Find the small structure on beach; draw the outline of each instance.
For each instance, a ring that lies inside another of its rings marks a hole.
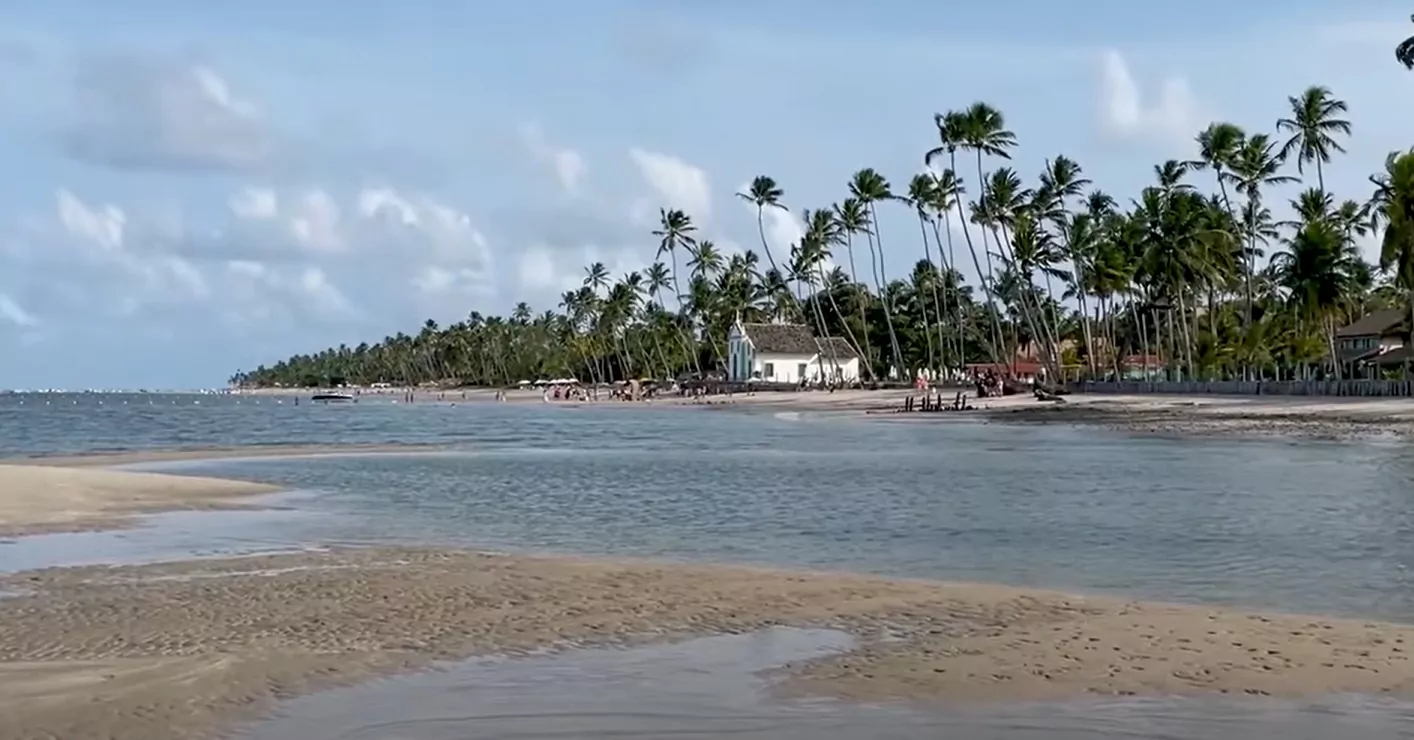
[[[854,383],[860,378],[860,358],[847,341],[838,337],[816,337],[807,325],[751,323],[736,321],[728,336],[728,380],[735,382],[761,381],[771,383]]]
[[[1381,370],[1402,368],[1414,360],[1414,348],[1410,344],[1409,318],[1408,311],[1403,308],[1390,308],[1373,312],[1338,330],[1336,334],[1338,359],[1347,369],[1345,374],[1355,377],[1363,376],[1376,377]]]

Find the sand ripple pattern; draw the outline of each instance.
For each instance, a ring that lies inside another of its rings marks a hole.
[[[1146,694],[1306,695],[1333,692],[1409,694],[1414,676],[1405,648],[1414,644],[1414,627],[1084,599],[1005,588],[749,569],[513,557],[461,551],[347,550],[141,566],[58,569],[0,577],[0,589],[20,594],[0,603],[0,738],[188,738],[211,729],[218,720],[257,713],[278,699],[384,672],[427,666],[433,660],[593,645],[625,645],[703,634],[748,632],[778,625],[837,628],[860,637],[860,647],[844,655],[787,666],[776,674],[783,694],[870,700],[905,698],[947,703]]]

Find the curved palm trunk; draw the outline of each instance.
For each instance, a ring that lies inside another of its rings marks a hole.
[[[833,342],[828,340],[830,336],[825,320],[825,316],[820,304],[819,291],[813,291],[813,284],[811,304],[818,329],[816,345],[820,348],[820,338],[823,337],[828,345],[831,364],[831,373],[837,372],[839,368],[838,355]],[[817,349],[820,353],[818,362],[822,384],[829,384],[834,382],[832,375],[827,375],[823,364],[824,352]]]
[[[941,304],[938,297],[937,281],[930,281],[930,291],[932,295],[934,310],[934,317],[937,322],[938,338],[938,351],[940,356],[944,354],[944,338],[942,328],[943,321]],[[937,272],[939,266],[933,261],[924,214],[919,211],[918,216],[920,227],[920,232],[925,248],[925,257]],[[928,341],[930,360],[931,365],[933,360],[932,353],[933,344],[930,334],[925,330],[925,337]],[[936,372],[941,370],[941,366],[935,366],[931,368]],[[938,249],[941,255],[941,243]],[[939,280],[943,273],[939,272]],[[927,314],[925,309],[925,324]]]
[[[1056,382],[1060,377],[1059,364],[1056,352],[1058,345],[1055,335],[1035,294],[1034,274],[1029,266],[1024,269],[1018,269],[1010,243],[1011,239],[1004,224],[998,224],[998,233],[993,235],[999,247],[999,252],[1009,268],[1016,270],[1022,280],[1021,293],[1017,298],[1017,303],[1028,330],[1035,341],[1045,346],[1042,359],[1047,369],[1052,375],[1052,382]]]
[[[947,253],[945,265],[947,272],[945,286],[951,293],[954,324],[954,331],[956,335],[956,352],[953,356],[956,361],[956,369],[960,369],[966,364],[961,297],[951,279],[951,273],[956,270],[956,264],[954,246],[950,226],[950,212],[944,212],[944,227],[947,237]],[[942,240],[938,238],[938,224],[935,218],[932,223],[935,239],[939,245],[940,259],[943,257]]]
[[[861,370],[868,369],[871,381],[874,378],[872,368],[869,368],[868,358],[859,343],[837,303],[833,291],[828,289],[827,277],[821,264],[816,266],[820,274],[822,290],[828,298],[832,308],[839,319],[851,348],[861,357]]]
[[[886,273],[884,266],[884,253],[881,240],[879,236],[880,229],[875,206],[872,200],[869,204],[871,221],[874,227],[871,244],[877,246],[878,272],[876,277],[877,285],[885,315],[887,329],[890,337],[891,350],[895,367],[901,372],[906,372],[893,321],[892,300],[892,294],[887,290]],[[871,254],[873,250],[871,245]]]
[[[992,363],[1000,363],[1003,331],[999,314],[995,308],[996,299],[991,283],[991,271],[990,256],[987,257],[987,272],[984,273],[971,237],[970,229],[961,198],[956,198],[955,205],[964,233],[964,237],[982,288],[988,302],[993,332],[991,344]],[[950,152],[951,167],[956,172],[956,160],[955,153]],[[984,240],[984,252],[986,247],[984,228],[983,232]]]
[[[865,353],[863,357],[864,364],[869,368],[869,374],[871,382],[878,379],[872,364],[872,350],[869,340],[869,327],[867,318],[865,301],[859,300],[859,312],[861,323],[861,330],[864,336],[863,345]],[[846,236],[846,247],[849,260],[852,285],[857,286],[859,282],[854,256],[852,232],[848,232]]]
[[[679,334],[689,354],[690,363],[698,376],[702,376],[702,374],[696,340],[688,334],[688,332],[678,325]],[[672,267],[672,280],[678,308],[678,317],[683,318],[683,301],[678,280],[678,267],[675,249],[671,249]]]

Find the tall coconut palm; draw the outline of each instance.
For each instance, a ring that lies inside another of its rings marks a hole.
[[[678,209],[660,209],[660,226],[651,233],[660,239],[656,256],[661,257],[665,252],[670,256],[672,268],[671,273],[673,288],[677,301],[678,313],[681,318],[685,313],[685,305],[679,283],[677,257],[679,249],[696,243],[695,233],[696,228],[691,219],[686,213]],[[692,365],[700,375],[701,369],[694,343],[688,340],[685,345],[691,353]]]
[[[932,212],[938,199],[936,179],[929,175],[921,173],[914,176],[909,183],[907,200],[914,208],[919,224],[926,260],[937,270],[938,266],[933,259],[928,230],[928,224],[933,221]],[[934,312],[933,316],[937,329],[937,347],[941,355],[945,344],[942,305],[938,296],[936,280],[929,280],[927,286],[930,290]],[[932,346],[931,335],[924,331],[928,345],[931,369],[940,370],[942,365],[932,365]],[[938,244],[940,256],[942,252],[942,245]],[[925,323],[927,314],[925,303],[924,307]]]
[[[786,207],[781,202],[784,192],[771,177],[760,175],[753,179],[747,191],[736,193],[737,197],[752,203],[756,207],[757,215],[758,234],[771,269],[778,269],[764,231],[764,215],[766,207],[785,211]]]
[[[1263,256],[1257,242],[1265,242],[1274,235],[1261,233],[1271,214],[1262,205],[1264,189],[1296,181],[1296,178],[1281,173],[1282,157],[1280,148],[1268,135],[1259,133],[1247,137],[1230,163],[1236,191],[1246,198],[1240,221],[1245,239],[1244,264],[1248,278],[1246,282],[1245,328],[1250,329],[1253,325],[1253,312],[1255,297],[1252,284],[1256,276],[1256,260]]]
[[[895,199],[888,180],[871,167],[855,172],[849,184],[850,196],[859,201],[868,210],[871,229],[865,233],[871,247],[871,259],[877,260],[876,287],[879,292],[890,340],[891,353],[894,366],[900,373],[909,370],[904,365],[902,354],[893,320],[894,308],[891,294],[884,289],[888,284],[884,253],[880,235],[877,207],[878,203]]]
[[[977,203],[982,209],[986,209],[988,196],[983,166],[984,157],[993,156],[1010,160],[1010,151],[1016,144],[1016,135],[1006,127],[1004,118],[1000,111],[985,102],[977,101],[953,119],[944,116],[944,125],[952,128],[949,134],[956,137],[956,147],[972,151],[975,156],[978,181]],[[990,251],[987,247],[987,229],[982,229],[983,254],[988,264],[988,275],[991,276]]]
[[[956,284],[951,278],[957,268],[951,223],[953,210],[957,203],[960,193],[960,185],[952,169],[938,171],[930,169],[933,174],[934,186],[932,190],[933,199],[930,204],[931,222],[935,241],[939,246],[940,259],[944,262],[944,301],[953,309],[953,326],[955,330],[956,351],[952,356],[955,361],[954,368],[961,369],[966,362],[962,315],[962,303],[955,290]],[[942,247],[945,242],[946,250]]]
[[[1277,131],[1291,134],[1282,146],[1280,158],[1287,159],[1292,153],[1296,155],[1298,173],[1304,174],[1304,165],[1313,163],[1316,168],[1319,189],[1324,190],[1323,165],[1330,161],[1333,152],[1345,153],[1345,149],[1337,138],[1350,136],[1352,129],[1350,122],[1341,117],[1349,111],[1345,101],[1334,98],[1330,90],[1322,86],[1311,86],[1300,95],[1288,98],[1291,115],[1277,120]]]
[[[956,156],[959,149],[965,148],[972,135],[970,131],[973,121],[966,112],[950,111],[934,115],[934,122],[940,142],[939,146],[925,152],[924,165],[937,171],[937,161],[945,156],[949,159],[946,170],[955,186],[953,190],[959,196],[965,191],[963,181],[956,175],[957,169]],[[993,274],[989,252],[986,248],[984,231],[983,251],[987,269],[984,271],[971,235],[970,218],[963,209],[963,202],[960,196],[953,199],[973,265],[989,305],[996,306],[996,297],[992,278]],[[1001,362],[1002,332],[999,313],[995,310],[989,310],[993,331],[992,345],[992,362]]]
[[[1245,142],[1246,134],[1238,125],[1226,122],[1215,122],[1199,133],[1196,139],[1199,149],[1199,157],[1187,163],[1196,170],[1208,169],[1212,171],[1222,199],[1223,206],[1232,220],[1238,220],[1228,192],[1228,181],[1235,177],[1236,162]],[[1252,315],[1252,264],[1244,260],[1244,291],[1246,295],[1246,316],[1249,323]]]
[[[1346,241],[1335,225],[1324,219],[1302,225],[1286,242],[1285,249],[1274,257],[1272,266],[1277,282],[1288,291],[1288,299],[1308,329],[1320,332],[1325,340],[1333,371],[1339,376],[1342,370],[1335,344],[1336,323],[1342,308],[1347,307],[1358,289],[1358,267],[1360,261],[1357,249]]]
[[[1404,291],[1410,312],[1410,329],[1414,331],[1414,149],[1402,152],[1392,152],[1386,159],[1384,172],[1370,178],[1376,188],[1371,204],[1376,220],[1385,224],[1380,253],[1380,268],[1392,275],[1395,286]]]
[[[802,220],[806,227],[801,243],[807,263],[814,266],[820,289],[815,293],[813,302],[818,309],[822,293],[840,323],[850,347],[864,359],[863,367],[873,380],[872,369],[867,361],[868,354],[858,340],[847,318],[842,312],[835,295],[835,291],[830,289],[831,280],[825,268],[832,260],[833,247],[841,243],[843,239],[840,221],[833,209],[820,209],[804,213]],[[827,323],[821,315],[822,328]]]
[[[1083,176],[1083,169],[1077,163],[1062,154],[1047,162],[1039,178],[1040,186],[1034,193],[1031,208],[1039,219],[1048,224],[1056,242],[1056,256],[1071,262],[1071,274],[1066,273],[1051,266],[1046,269],[1046,285],[1048,297],[1054,300],[1051,276],[1067,282],[1073,273],[1083,272],[1089,253],[1083,245],[1077,246],[1072,243],[1072,238],[1077,236],[1083,240],[1089,237],[1087,220],[1080,230],[1075,230],[1075,216],[1069,210],[1067,201],[1083,199],[1084,191],[1093,182]],[[1081,330],[1087,361],[1095,373],[1094,348],[1091,334],[1086,292],[1080,289],[1075,295],[1079,305]]]
[[[1395,52],[1396,59],[1408,69],[1414,69],[1414,37],[1407,37],[1397,45]],[[1410,15],[1411,22],[1414,22],[1414,15]]]
[[[854,286],[862,285],[855,262],[854,237],[857,234],[869,235],[871,231],[869,212],[861,200],[851,197],[833,206],[834,214],[844,238],[851,281]],[[868,294],[856,298],[859,312],[864,354],[864,364],[869,366],[871,377],[875,376],[873,365],[874,359],[869,339],[870,331],[866,310]]]

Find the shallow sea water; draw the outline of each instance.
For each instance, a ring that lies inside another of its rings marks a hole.
[[[0,455],[235,444],[429,442],[451,447],[443,454],[213,461],[139,467],[267,480],[295,490],[268,498],[269,510],[161,514],[130,530],[27,538],[0,545],[0,572],[66,564],[167,560],[346,544],[440,544],[488,549],[642,556],[839,569],[942,579],[988,581],[1154,598],[1414,621],[1414,456],[1405,441],[1367,444],[1271,440],[1160,439],[1069,427],[905,423],[810,414],[370,402],[340,407],[216,397],[32,397],[0,397]],[[253,738],[506,738],[615,737],[856,738],[925,737],[992,738],[1412,738],[1408,706],[1349,696],[1313,703],[1120,700],[957,712],[772,701],[755,671],[842,647],[839,634],[775,631],[630,650],[582,652],[510,661],[472,661],[446,670],[297,699],[282,707],[281,718],[249,728]]]
[[[245,729],[242,740],[542,740],[580,738],[719,738],[737,740],[881,740],[946,737],[961,740],[1071,740],[1094,739],[1206,740],[1210,738],[1249,738],[1256,740],[1376,739],[1413,737],[1414,705],[1343,696],[1316,703],[1265,701],[1220,702],[1137,699],[1006,706],[970,711],[945,711],[891,706],[862,706],[834,701],[772,701],[769,682],[757,673],[786,663],[804,661],[849,648],[850,636],[830,631],[777,628],[750,634],[702,638],[675,644],[615,650],[595,650],[512,660],[471,661],[430,672],[287,701],[278,716]]]

